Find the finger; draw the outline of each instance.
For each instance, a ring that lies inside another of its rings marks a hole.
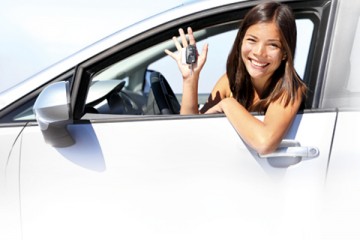
[[[196,46],[196,44],[192,29],[193,28],[189,27],[187,29],[189,40],[190,45],[192,45]]]
[[[177,55],[176,54],[172,52],[167,49],[163,50],[165,51],[165,53],[174,59],[177,60]]]
[[[202,51],[200,55],[202,58],[206,59],[207,58],[208,50],[208,43],[205,43],[202,49]]]
[[[187,39],[185,34],[182,28],[180,28],[179,31],[180,36],[183,47],[186,48],[188,45]]]
[[[222,113],[222,111],[219,107],[217,103],[215,106],[213,106],[206,111],[205,112],[204,114],[213,114]]]
[[[212,107],[205,112],[203,113],[206,114],[214,114],[218,112],[214,110],[214,107]]]
[[[178,37],[173,36],[175,37],[172,38],[174,43],[176,47],[179,52],[181,51],[182,47],[177,38]]]
[[[198,56],[198,59],[196,67],[198,67],[202,68],[202,67],[205,63],[207,59],[208,49],[208,45],[207,43],[205,44],[204,45],[201,52]]]

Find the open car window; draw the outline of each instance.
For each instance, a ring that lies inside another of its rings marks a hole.
[[[181,103],[182,79],[176,64],[173,59],[165,54],[164,50],[168,49],[175,52],[174,42],[170,39],[134,54],[99,71],[92,77],[86,103],[86,111],[92,113],[114,114],[147,115],[159,114],[152,102],[151,72],[159,72],[167,81],[169,86],[176,96],[176,100]],[[194,33],[199,42],[198,48],[201,49],[201,44],[210,41],[220,41],[221,38],[226,39],[231,42],[235,37],[238,26],[238,22],[231,22],[231,23],[219,25],[210,28],[199,30]],[[201,97],[207,97],[216,81],[217,78],[212,77],[210,81],[204,82],[206,86],[202,86],[199,92]],[[231,44],[226,44],[213,49],[221,52],[221,59],[228,54]],[[217,72],[224,73],[226,58],[224,64],[217,66]],[[217,52],[212,52],[213,56],[209,55],[208,60],[216,61]]]
[[[164,53],[165,48],[175,52],[175,47],[172,39],[159,43],[119,61],[95,73],[92,78],[86,102],[86,113],[112,114],[135,115],[148,115],[161,114],[156,108],[156,103],[152,97],[151,81],[150,76],[152,72],[158,72],[163,75],[172,91],[174,92],[178,102],[181,103],[182,89],[182,78],[175,61]],[[197,43],[198,51],[201,51],[204,44],[209,43],[209,51],[207,61],[202,71],[199,86],[198,96],[200,105],[204,104],[212,89],[216,82],[226,70],[226,65],[227,57],[230,51],[238,30],[239,22],[235,21],[206,28],[194,32]],[[300,76],[303,77],[306,70],[306,65],[314,27],[314,23],[309,19],[297,19],[298,37],[298,45],[295,58],[295,66]]]

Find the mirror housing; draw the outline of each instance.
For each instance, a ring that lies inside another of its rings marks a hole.
[[[44,137],[46,143],[48,143],[54,147],[67,147],[73,145],[75,142],[73,138],[67,128],[72,122],[71,110],[70,103],[70,97],[69,82],[56,82],[46,87],[39,95],[33,107],[34,112],[38,123]]]

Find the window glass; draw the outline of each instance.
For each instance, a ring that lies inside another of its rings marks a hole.
[[[33,111],[33,105],[32,105],[14,117],[14,121],[24,121],[35,120],[35,115]]]
[[[360,63],[360,17],[359,17],[357,22],[357,26],[355,32],[353,44],[351,49],[350,58],[350,71],[349,78],[347,86],[347,88],[350,92],[359,93],[360,93],[360,83],[359,79],[360,73],[360,67],[359,69]]]
[[[309,52],[312,36],[314,28],[314,23],[309,19],[297,19],[296,21],[297,33],[297,45],[295,54],[295,58],[294,62],[295,68],[301,78],[303,79],[305,73],[307,60]]]
[[[335,28],[332,34],[334,36],[332,41],[330,50],[331,56],[328,60],[324,91],[322,102],[320,102],[320,107],[325,108],[360,108],[360,83],[359,79],[360,53],[360,5],[358,2],[355,4],[349,1],[342,1],[339,7]]]

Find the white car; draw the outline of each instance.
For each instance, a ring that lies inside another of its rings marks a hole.
[[[191,26],[195,32],[199,49],[204,42],[209,43],[209,55],[200,80],[200,102],[207,98],[215,82],[225,71],[226,58],[241,20],[249,9],[261,1],[201,1],[180,6],[119,31],[60,62],[0,95],[0,239],[168,239],[292,239],[360,239],[360,90],[360,2],[344,0],[295,0],[281,1],[292,6],[297,19],[298,43],[295,60],[298,72],[310,89],[304,111],[300,111],[278,150],[271,154],[261,156],[245,144],[223,114],[179,116],[178,112],[181,100],[181,77],[173,60],[164,53],[164,49],[175,49],[171,37],[177,35],[177,28]]]

